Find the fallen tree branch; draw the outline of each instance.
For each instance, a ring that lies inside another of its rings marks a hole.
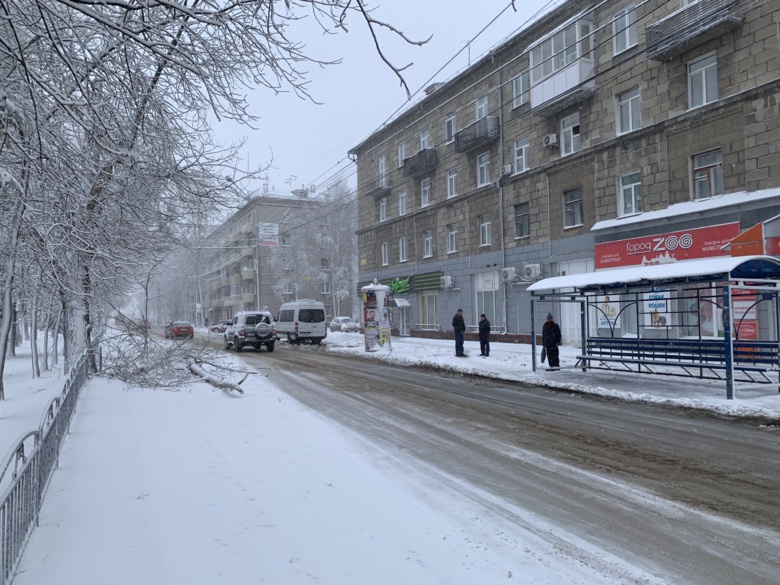
[[[189,363],[189,370],[211,384],[216,387],[225,390],[232,390],[244,395],[243,389],[239,385],[224,380],[206,372],[205,370],[195,363]]]

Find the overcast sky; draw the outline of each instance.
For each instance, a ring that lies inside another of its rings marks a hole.
[[[272,164],[266,174],[269,191],[282,191],[315,185],[318,192],[341,170],[354,187],[354,168],[346,154],[407,103],[406,94],[393,71],[384,64],[375,49],[365,23],[351,14],[347,34],[323,36],[314,26],[305,27],[306,34],[294,37],[307,45],[307,54],[323,60],[343,59],[342,63],[325,69],[309,67],[310,93],[321,105],[300,99],[292,93],[275,95],[268,90],[259,90],[250,95],[251,112],[260,117],[255,130],[226,122],[215,124],[215,137],[226,144],[244,138],[247,142],[241,153],[240,168],[253,170]],[[432,39],[423,47],[409,46],[386,31],[379,31],[380,42],[387,58],[398,67],[413,63],[403,74],[415,101],[431,82],[449,79],[533,19],[540,9],[547,11],[554,4],[545,0],[516,0],[517,13],[512,10],[510,0],[486,0],[476,3],[472,0],[383,0],[373,13],[375,18],[391,23],[414,40]],[[459,54],[444,71],[436,73],[461,50]],[[252,186],[262,190],[262,181]]]

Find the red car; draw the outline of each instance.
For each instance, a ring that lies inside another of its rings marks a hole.
[[[194,329],[191,323],[182,321],[178,321],[176,322],[169,322],[165,328],[165,338],[173,339],[179,337],[190,338],[194,338]]]
[[[215,333],[224,333],[227,329],[231,322],[229,321],[222,321],[210,327],[208,331]]]

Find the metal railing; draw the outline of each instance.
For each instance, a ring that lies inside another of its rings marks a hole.
[[[0,501],[0,584],[7,585],[11,583],[29,537],[37,523],[40,509],[46,489],[57,465],[61,447],[68,430],[79,394],[87,379],[89,359],[86,350],[71,369],[61,394],[51,400],[43,415],[37,429],[23,434],[6,456],[0,469],[0,487],[2,494]]]

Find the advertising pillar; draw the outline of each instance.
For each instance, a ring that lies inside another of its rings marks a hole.
[[[375,280],[373,284],[362,287],[363,315],[363,320],[365,324],[365,351],[378,351],[382,349],[392,350],[391,341],[391,310],[389,306],[389,299],[390,287],[380,284]]]

